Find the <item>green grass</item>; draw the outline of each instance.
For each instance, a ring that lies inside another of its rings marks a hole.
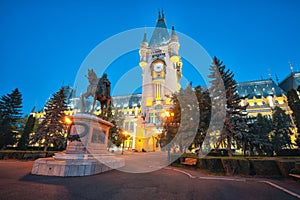
[[[239,155],[235,155],[231,157],[227,156],[206,156],[202,158],[209,159],[226,159],[243,160],[247,159],[254,160],[275,160],[284,161],[299,160],[300,162],[300,156],[275,156],[271,157],[265,156],[247,156]],[[195,158],[197,158],[197,155],[193,153],[184,153],[180,156],[182,157]],[[172,156],[178,155],[179,157],[179,154],[172,154]]]

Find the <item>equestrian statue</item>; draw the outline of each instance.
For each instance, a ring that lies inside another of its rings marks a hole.
[[[88,70],[88,74],[89,86],[87,87],[87,91],[86,93],[82,95],[82,103],[84,108],[85,108],[84,99],[89,97],[92,96],[93,98],[92,113],[94,110],[94,106],[95,108],[96,101],[99,101],[101,106],[101,115],[99,116],[103,117],[106,115],[108,108],[112,102],[112,97],[110,96],[110,92],[111,84],[107,77],[107,75],[105,72],[101,78],[98,78],[95,72],[91,69],[92,70]]]

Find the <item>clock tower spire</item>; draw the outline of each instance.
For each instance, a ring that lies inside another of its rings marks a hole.
[[[160,114],[170,107],[170,100],[167,96],[179,90],[180,88],[181,68],[182,64],[179,53],[180,44],[173,25],[170,34],[167,28],[164,11],[163,10],[158,12],[158,18],[156,22],[156,26],[153,32],[149,44],[147,41],[146,32],[140,46],[139,54],[140,56],[140,62],[139,64],[142,69],[143,82],[142,91],[142,113],[146,115],[146,119],[149,124],[155,124],[160,123]]]

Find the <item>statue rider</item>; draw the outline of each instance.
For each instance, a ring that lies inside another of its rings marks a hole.
[[[99,79],[96,92],[96,95],[103,94],[101,95],[108,97],[106,98],[110,98],[110,84],[111,84],[107,77],[107,75],[105,72],[102,77],[102,78]]]

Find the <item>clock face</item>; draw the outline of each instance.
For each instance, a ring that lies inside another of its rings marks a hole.
[[[157,72],[161,72],[163,69],[163,63],[157,62],[159,63],[155,63],[154,66],[154,71]]]

